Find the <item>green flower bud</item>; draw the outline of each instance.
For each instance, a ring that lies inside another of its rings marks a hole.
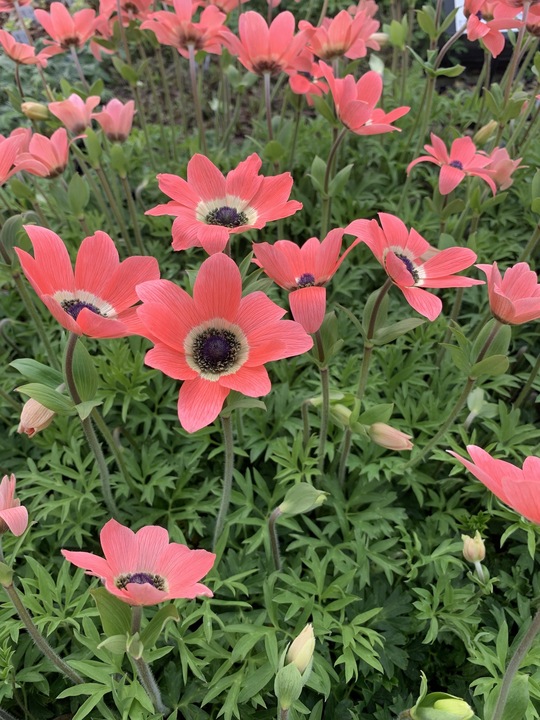
[[[8,566],[4,563],[0,562],[0,584],[4,587],[8,587],[12,585],[13,577],[13,570]]]
[[[301,514],[311,511],[324,503],[328,494],[318,490],[308,483],[298,483],[287,492],[283,502],[280,504],[278,508],[282,514],[293,515]]]
[[[296,665],[291,663],[281,668],[278,672],[275,679],[274,691],[280,707],[283,710],[288,710],[295,701],[300,697],[303,686],[302,676]]]

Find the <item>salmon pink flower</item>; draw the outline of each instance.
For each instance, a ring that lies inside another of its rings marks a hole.
[[[502,278],[497,265],[480,264],[476,266],[486,274],[491,311],[494,317],[503,323],[516,325],[525,323],[540,318],[540,287],[536,273],[532,271],[527,263],[521,262],[507,269]]]
[[[469,41],[481,40],[493,57],[497,57],[504,49],[505,39],[502,30],[516,29],[522,26],[522,22],[515,19],[518,12],[518,8],[513,8],[501,2],[493,2],[489,0],[465,0],[463,11],[467,21],[467,37]]]
[[[120,262],[114,242],[105,232],[99,231],[83,240],[79,249],[74,271],[65,245],[59,236],[46,228],[27,225],[25,229],[33,245],[34,257],[19,248],[15,248],[25,275],[42,301],[61,325],[71,332],[98,338],[116,338],[139,333],[142,328],[133,306],[138,299],[134,288],[138,283],[159,278],[159,270],[157,260],[151,257],[134,256]]]
[[[381,76],[376,71],[368,71],[357,82],[352,74],[342,79],[335,78],[331,67],[321,61],[320,66],[324,76],[328,82],[333,97],[337,115],[340,121],[350,130],[356,134],[363,135],[380,134],[401,129],[392,126],[393,122],[408,113],[411,108],[403,106],[386,113],[381,109],[374,108],[382,95],[383,83]]]
[[[489,162],[485,167],[486,172],[488,172],[500,190],[507,190],[513,183],[512,176],[515,170],[520,166],[521,158],[514,160],[511,159],[506,148],[498,147],[493,150],[489,156]]]
[[[227,14],[231,13],[233,11],[238,9],[239,5],[244,4],[250,0],[205,0],[202,4],[206,6],[213,5],[217,6],[221,11]]]
[[[0,0],[0,12],[8,13],[12,12],[15,8],[15,0]],[[18,5],[22,6],[30,4],[33,0],[19,0]]]
[[[139,316],[155,346],[146,354],[145,363],[171,377],[183,381],[178,398],[178,415],[181,424],[190,434],[208,425],[217,418],[230,391],[235,390],[253,398],[269,394],[271,385],[264,363],[304,353],[312,347],[313,342],[298,322],[281,320],[285,312],[260,291],[242,297],[240,268],[225,254],[215,254],[204,261],[195,280],[192,297],[173,283],[165,280],[143,283],[136,288],[143,305],[138,310]]]
[[[67,166],[69,150],[66,128],[60,128],[54,132],[50,138],[37,133],[33,134],[28,144],[28,150],[17,157],[15,170],[18,172],[24,170],[30,173],[41,177],[54,178],[61,174]]]
[[[48,55],[45,50],[36,54],[35,48],[27,43],[17,42],[10,33],[4,30],[0,29],[0,44],[3,48],[6,55],[12,60],[17,63],[27,65],[37,65],[40,67],[46,67]]]
[[[35,10],[35,17],[52,39],[49,43],[55,45],[65,51],[72,47],[79,49],[94,35],[95,18],[96,12],[90,8],[83,9],[71,15],[62,2],[52,2],[50,6],[50,13],[40,9]]]
[[[425,145],[424,149],[431,154],[414,159],[407,168],[407,175],[417,163],[426,162],[437,164],[441,169],[439,179],[439,190],[441,195],[446,195],[453,191],[466,176],[478,176],[488,184],[494,195],[496,191],[496,186],[489,173],[485,168],[490,162],[489,156],[477,152],[476,147],[471,138],[467,136],[454,140],[449,154],[443,141],[431,132],[431,139],[432,145]]]
[[[62,550],[63,557],[76,566],[101,579],[107,591],[130,605],[145,606],[179,598],[192,599],[199,596],[212,597],[213,593],[208,587],[198,582],[209,572],[215,561],[215,554],[202,549],[192,550],[182,544],[169,542],[167,529],[157,526],[145,526],[135,532],[112,519],[103,526],[99,536],[105,558],[86,552]]]
[[[322,78],[322,73],[318,63],[314,59],[312,52],[308,49],[304,48],[297,57],[294,64],[294,68],[290,68],[286,71],[289,77],[289,84],[292,91],[297,94],[306,95],[307,103],[312,105],[312,95],[320,96],[328,92],[328,85]]]
[[[326,309],[326,284],[333,276],[349,252],[359,241],[354,243],[339,257],[341,250],[344,230],[339,228],[330,231],[322,242],[313,237],[306,241],[302,247],[288,240],[280,240],[272,245],[266,242],[253,244],[254,262],[262,268],[267,275],[279,285],[289,291],[289,302],[293,318],[301,324],[308,333],[315,333],[320,327],[323,321]]]
[[[137,20],[141,21],[146,19],[150,11],[152,4],[152,0],[121,0],[120,5],[123,26],[128,26],[130,22]],[[116,0],[100,0],[99,7],[99,14],[100,18],[111,18],[117,11],[117,4]]]
[[[69,131],[75,135],[78,135],[91,125],[92,112],[100,101],[100,96],[89,96],[85,101],[78,94],[71,94],[68,99],[56,102],[52,102],[48,104],[49,111],[62,122]]]
[[[324,60],[331,60],[335,58],[344,56],[350,59],[365,57],[368,46],[376,50],[380,49],[378,43],[371,38],[372,34],[376,32],[379,27],[379,22],[370,18],[365,10],[356,13],[354,19],[347,10],[342,10],[333,19],[325,18],[320,26],[316,27],[305,21],[300,21],[299,26],[300,30],[311,30],[309,47],[316,56]]]
[[[9,529],[14,535],[19,536],[23,534],[27,527],[28,523],[28,513],[26,508],[20,504],[20,500],[15,498],[16,476],[12,474],[9,476],[5,475],[0,483],[0,536]]]
[[[467,469],[504,503],[523,516],[536,524],[540,524],[540,458],[535,456],[527,457],[521,469],[510,463],[502,460],[497,460],[484,450],[474,445],[468,445],[467,451],[474,462],[465,459],[453,451],[448,451],[451,455],[461,462]]]
[[[131,130],[135,108],[133,99],[123,104],[119,99],[111,99],[101,112],[92,114],[92,118],[96,120],[99,124],[109,140],[113,142],[124,142],[127,138]]]
[[[4,184],[10,177],[18,171],[14,165],[21,152],[21,147],[23,143],[23,137],[20,135],[12,135],[6,138],[0,134],[0,186]]]
[[[172,229],[174,250],[182,250],[192,247],[203,247],[206,252],[211,254],[223,251],[231,235],[255,228],[260,229],[268,222],[290,216],[302,208],[302,203],[288,200],[292,188],[293,180],[290,172],[270,177],[264,177],[258,174],[263,162],[256,154],[252,154],[225,177],[207,157],[196,153],[190,160],[187,167],[187,181],[175,175],[161,174],[157,176],[160,189],[174,200],[146,211],[146,215],[170,215],[177,216]]]
[[[431,320],[436,320],[442,309],[442,303],[439,298],[427,292],[423,288],[465,287],[484,283],[482,281],[452,274],[470,267],[475,262],[476,255],[471,249],[454,247],[439,251],[431,246],[412,227],[409,232],[403,222],[395,216],[387,213],[379,213],[382,229],[376,220],[355,220],[346,228],[345,232],[355,235],[370,248],[392,281],[403,293],[407,301],[417,312]]]
[[[398,430],[382,422],[377,422],[368,427],[367,431],[372,441],[381,447],[396,451],[410,450],[414,447],[411,441],[412,436]]]
[[[47,408],[35,399],[31,398],[25,402],[22,410],[19,425],[17,431],[19,433],[25,433],[29,438],[47,428],[51,423],[56,415],[55,412]]]

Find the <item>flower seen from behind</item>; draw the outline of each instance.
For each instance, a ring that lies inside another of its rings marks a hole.
[[[0,483],[0,536],[8,530],[17,536],[22,535],[26,529],[28,524],[28,513],[26,508],[20,504],[20,500],[15,498],[16,478],[12,473],[9,477],[5,475]]]
[[[485,167],[486,172],[488,172],[491,177],[495,182],[498,188],[503,191],[507,189],[513,184],[513,180],[512,176],[515,170],[519,168],[521,163],[521,158],[514,160],[511,159],[506,148],[498,147],[493,150],[489,156],[489,162]]]
[[[525,262],[518,263],[512,267],[508,268],[502,277],[496,262],[491,265],[478,263],[477,267],[486,274],[490,306],[493,316],[502,323],[516,325],[525,323],[540,318],[540,286],[537,275]]]
[[[260,229],[268,222],[290,216],[302,208],[302,204],[288,199],[293,185],[293,180],[290,173],[267,177],[258,174],[262,164],[261,160],[256,154],[252,154],[225,177],[207,157],[196,153],[187,165],[187,181],[175,175],[161,174],[157,176],[160,189],[173,200],[147,211],[146,215],[176,215],[172,230],[174,250],[182,250],[192,247],[203,247],[207,253],[211,254],[223,251],[231,235],[255,228]]]
[[[99,124],[109,140],[113,142],[124,142],[131,131],[135,109],[135,105],[133,100],[123,103],[117,99],[111,99],[101,112],[95,113],[92,116]]]
[[[78,94],[72,93],[66,100],[48,103],[48,108],[52,115],[58,118],[69,131],[75,135],[78,135],[91,125],[92,112],[100,101],[100,96],[89,96],[85,101]]]
[[[34,47],[26,43],[17,42],[13,36],[5,30],[0,29],[0,44],[8,57],[16,63],[28,65],[37,65],[41,67],[46,67],[49,54],[45,49],[37,54]]]
[[[27,151],[19,154],[16,160],[16,173],[23,170],[31,174],[51,179],[56,177],[64,171],[68,162],[69,151],[68,136],[65,128],[58,128],[50,138],[35,132],[29,141]]]
[[[88,552],[62,550],[63,556],[74,565],[101,579],[109,592],[128,604],[139,606],[151,605],[177,598],[191,599],[200,596],[212,597],[211,590],[199,582],[211,569],[215,560],[215,554],[202,550],[193,550],[179,543],[170,543],[167,529],[157,526],[146,526],[135,532],[112,519],[101,529],[100,540],[105,558]]]
[[[173,283],[165,280],[143,283],[136,288],[143,305],[137,310],[147,335],[156,345],[146,354],[145,363],[171,377],[183,381],[178,398],[178,414],[181,425],[189,432],[194,432],[210,424],[217,418],[230,391],[235,390],[253,398],[270,393],[271,383],[264,363],[300,354],[310,349],[313,343],[299,323],[281,319],[286,312],[260,291],[242,297],[241,274],[235,262],[224,254],[216,254],[207,259],[201,266],[194,284],[193,297]]]

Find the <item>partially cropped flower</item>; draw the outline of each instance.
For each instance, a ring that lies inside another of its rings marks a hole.
[[[29,142],[27,151],[20,154],[16,160],[16,171],[18,172],[22,170],[41,177],[52,178],[56,177],[64,171],[68,162],[69,149],[67,133],[65,128],[60,128],[54,132],[50,138],[37,133],[33,134]]]
[[[92,236],[85,238],[80,245],[74,271],[66,246],[60,237],[46,228],[27,225],[25,229],[33,245],[34,257],[19,248],[15,248],[24,273],[39,297],[59,323],[70,332],[102,338],[116,338],[134,334],[141,334],[142,327],[138,319],[134,306],[138,299],[134,288],[138,283],[159,278],[158,261],[152,257],[135,256],[120,262],[118,252],[112,239],[104,232],[98,231]]]
[[[145,606],[179,598],[192,599],[199,596],[213,597],[211,590],[199,582],[211,569],[215,561],[215,554],[202,549],[193,550],[179,543],[170,543],[167,529],[157,526],[146,526],[135,532],[111,518],[102,529],[99,537],[105,558],[92,553],[66,550],[61,551],[66,560],[101,579],[107,591],[130,605]]]
[[[85,101],[78,94],[71,94],[68,99],[61,101],[49,103],[48,107],[51,114],[58,118],[72,134],[78,135],[91,125],[92,113],[95,107],[100,103],[100,96],[89,96]]]
[[[207,5],[214,5],[227,14],[228,14],[238,9],[239,5],[244,4],[250,0],[205,0],[202,4]]]
[[[312,105],[312,95],[320,96],[328,92],[328,85],[324,79],[318,62],[315,62],[313,54],[308,48],[304,48],[296,58],[293,66],[287,69],[287,73],[289,77],[289,84],[293,92],[297,94],[301,94],[306,96],[308,104]]]
[[[61,2],[52,2],[50,6],[50,13],[40,9],[35,9],[35,17],[52,39],[49,43],[55,45],[65,51],[72,47],[80,48],[94,35],[95,19],[96,14],[94,10],[87,8],[81,10],[71,15],[65,5]]]
[[[120,5],[122,24],[127,27],[134,20],[142,21],[146,19],[152,6],[152,0],[121,0]],[[99,15],[101,18],[105,17],[109,18],[117,13],[118,6],[116,0],[100,0],[99,7]]]
[[[0,186],[4,184],[11,176],[17,172],[17,168],[14,167],[17,157],[20,156],[22,141],[22,137],[13,135],[5,138],[0,134]]]
[[[432,246],[412,227],[409,232],[403,222],[395,216],[387,213],[379,213],[381,227],[376,220],[355,220],[346,228],[346,232],[355,235],[368,245],[393,282],[403,293],[407,301],[417,312],[431,320],[436,320],[442,309],[442,301],[436,296],[422,288],[466,287],[484,282],[454,274],[471,266],[476,258],[476,254],[468,248],[452,247],[440,251]]]
[[[96,120],[99,124],[109,140],[115,142],[122,142],[126,140],[131,130],[132,126],[135,109],[134,101],[130,100],[124,104],[119,99],[111,99],[101,112],[92,114],[92,118]]]
[[[326,285],[336,272],[347,255],[357,242],[352,244],[340,257],[344,230],[340,228],[330,231],[321,243],[315,236],[306,241],[302,247],[288,240],[280,240],[272,245],[268,243],[253,243],[254,262],[261,267],[268,276],[282,287],[289,291],[289,302],[293,318],[301,324],[308,333],[315,333],[323,322],[326,310]]]
[[[49,111],[47,105],[37,102],[29,101],[21,103],[21,112],[28,118],[32,120],[45,120],[50,118]]]
[[[211,254],[223,251],[231,235],[255,228],[260,229],[268,222],[290,216],[302,208],[302,204],[288,199],[292,188],[293,180],[290,172],[267,178],[258,174],[263,162],[256,154],[252,154],[225,177],[207,157],[196,153],[190,160],[187,167],[187,181],[175,175],[161,174],[157,176],[160,189],[174,200],[146,211],[146,215],[176,215],[172,230],[174,250],[182,250],[192,247],[203,247],[207,253]]]
[[[320,26],[316,27],[306,21],[300,21],[299,26],[300,30],[310,30],[309,47],[316,56],[324,60],[332,60],[338,57],[344,56],[350,59],[355,59],[363,57],[367,54],[367,47],[379,50],[379,45],[372,37],[379,27],[379,22],[371,18],[365,10],[356,13],[354,19],[347,10],[341,10],[333,19],[325,18]]]
[[[375,107],[381,98],[383,87],[383,82],[380,74],[374,71],[367,72],[357,82],[353,75],[348,75],[342,79],[335,78],[331,67],[321,61],[320,66],[324,76],[328,82],[333,97],[338,118],[347,128],[356,134],[363,135],[379,134],[399,130],[391,124],[409,112],[410,108],[403,106],[386,113],[381,109]]]
[[[461,536],[463,543],[463,555],[466,560],[471,563],[478,563],[483,561],[486,553],[485,548],[485,544],[478,530],[473,537],[466,535]]]
[[[540,318],[540,286],[537,275],[524,261],[507,269],[502,278],[496,262],[491,265],[485,264],[480,264],[476,266],[486,274],[490,306],[493,316],[502,323],[516,325],[525,323]]]
[[[382,422],[375,422],[368,429],[368,433],[372,441],[381,447],[396,451],[412,450],[413,446],[411,441],[412,436],[402,432]]]
[[[467,136],[454,140],[449,154],[443,141],[431,132],[431,139],[432,145],[425,145],[424,149],[430,154],[417,158],[411,162],[407,168],[407,175],[417,163],[426,162],[437,164],[441,169],[439,179],[439,190],[442,195],[446,195],[453,191],[466,176],[478,176],[488,184],[494,195],[496,191],[496,186],[490,174],[486,168],[490,161],[489,156],[478,152],[471,138]]]
[[[526,458],[522,470],[510,463],[502,460],[497,460],[484,450],[477,446],[469,445],[467,451],[472,459],[472,462],[451,451],[447,451],[459,461],[479,480],[504,503],[534,523],[540,524],[540,457],[531,456]]]
[[[515,18],[519,10],[501,2],[494,2],[490,0],[465,0],[463,11],[467,21],[467,37],[469,41],[481,40],[493,57],[497,57],[504,49],[505,41],[505,35],[500,31],[519,28],[523,24]]]
[[[0,0],[0,12],[7,13],[12,12],[15,8],[15,0]],[[22,6],[30,4],[33,0],[19,0],[18,5]]]
[[[46,67],[49,55],[46,50],[40,52],[36,54],[35,48],[27,43],[17,42],[11,34],[0,28],[0,44],[3,48],[6,55],[12,60],[17,63],[27,65],[37,65],[41,67]]]
[[[146,334],[156,345],[146,354],[145,363],[171,377],[183,381],[178,398],[178,414],[181,425],[189,432],[194,432],[210,424],[217,418],[230,391],[234,390],[251,397],[264,396],[270,392],[272,386],[264,363],[301,354],[310,349],[313,343],[299,323],[281,319],[285,312],[260,291],[242,297],[241,277],[239,269],[232,259],[220,252],[203,262],[195,280],[192,297],[173,283],[165,280],[143,283],[136,288],[143,305],[137,310],[146,330]]]
[[[16,476],[12,474],[8,477],[6,474],[0,483],[0,536],[8,530],[17,536],[22,535],[28,526],[28,513],[26,508],[20,504],[20,500],[15,498]]]
[[[17,432],[24,433],[29,437],[33,437],[36,433],[40,432],[49,426],[56,415],[55,412],[47,408],[41,403],[31,397],[24,405],[21,414],[20,421]]]
[[[489,162],[485,167],[486,172],[488,172],[500,190],[506,190],[513,184],[513,180],[512,176],[515,170],[520,168],[521,158],[514,160],[511,159],[506,148],[499,147],[494,149],[489,156]]]
[[[315,640],[312,623],[308,623],[297,637],[293,640],[288,649],[286,657],[286,663],[295,665],[300,673],[303,674],[312,661],[315,645]]]

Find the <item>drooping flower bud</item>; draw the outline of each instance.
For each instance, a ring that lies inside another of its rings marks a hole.
[[[378,422],[371,425],[368,429],[368,433],[373,442],[382,447],[396,451],[411,450],[414,445],[409,441],[412,436],[404,433],[384,423]]]
[[[466,535],[462,535],[463,545],[463,555],[466,560],[471,563],[478,563],[484,560],[486,552],[484,542],[478,530],[473,537]]]
[[[43,104],[35,102],[23,102],[21,105],[21,110],[24,115],[28,118],[32,120],[45,120],[49,118],[49,112],[47,106]]]
[[[308,512],[323,504],[326,500],[328,493],[318,490],[308,483],[298,483],[287,492],[283,501],[279,506],[280,514],[295,515]]]
[[[24,404],[21,414],[20,421],[17,432],[26,434],[31,438],[37,433],[49,426],[56,414],[55,412],[47,408],[35,399],[31,398]]]

